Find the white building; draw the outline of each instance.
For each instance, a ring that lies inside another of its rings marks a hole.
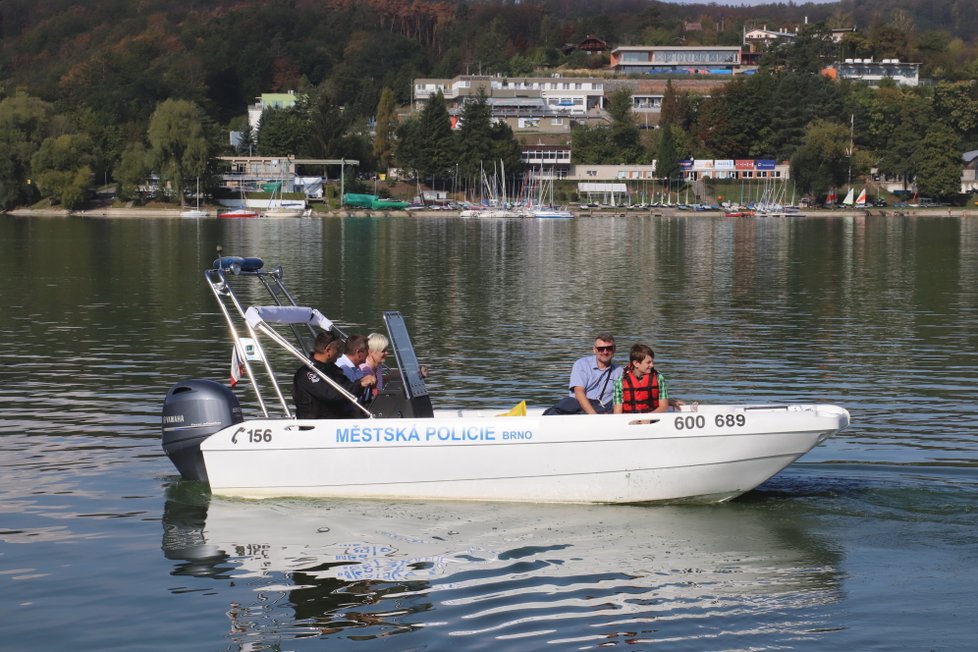
[[[740,46],[621,46],[611,51],[610,66],[617,73],[637,75],[660,74],[689,74],[693,75],[716,74],[733,74],[742,66]]]
[[[768,30],[766,26],[764,28],[758,29],[753,29],[745,32],[743,38],[743,45],[752,47],[752,51],[756,51],[759,45],[762,49],[776,43],[793,40],[798,33],[785,30]]]
[[[530,117],[543,115],[564,116],[586,116],[591,109],[603,108],[604,90],[604,80],[595,78],[565,78],[556,74],[550,77],[460,76],[450,79],[415,79],[413,87],[413,110],[417,111],[440,91],[443,95],[450,113],[460,112],[466,98],[477,95],[482,88],[494,109]]]
[[[891,79],[899,85],[915,87],[919,85],[919,77],[920,63],[902,62],[898,59],[885,59],[878,61],[867,59],[853,58],[855,59],[846,59],[842,62],[834,64],[833,68],[840,79],[852,79],[865,82],[872,86],[878,86],[883,79]]]

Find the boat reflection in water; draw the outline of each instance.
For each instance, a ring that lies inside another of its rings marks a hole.
[[[748,501],[720,506],[586,506],[515,504],[281,500],[256,502],[209,498],[202,483],[179,482],[171,488],[164,512],[163,552],[176,563],[172,575],[225,580],[208,588],[221,592],[232,622],[231,636],[247,635],[249,643],[306,637],[373,638],[413,632],[398,645],[445,647],[467,636],[552,643],[647,642],[704,638],[720,648],[818,638],[819,627],[828,624],[824,606],[839,600],[839,553],[807,534],[804,517],[780,513],[777,505]]]

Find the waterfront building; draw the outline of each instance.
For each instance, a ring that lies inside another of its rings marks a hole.
[[[685,75],[732,75],[739,72],[746,72],[742,67],[741,46],[621,46],[612,50],[610,66],[615,73],[635,75],[676,74]]]
[[[524,109],[523,113],[544,112],[557,116],[586,116],[589,111],[604,106],[604,79],[597,78],[564,77],[558,73],[548,77],[517,77],[460,75],[450,79],[416,79],[413,84],[412,111],[418,111],[440,91],[443,95],[450,114],[460,113],[464,102],[467,98],[477,96],[480,91],[484,91],[492,106],[505,110]]]
[[[883,59],[877,62],[872,59],[862,58],[858,59],[845,59],[824,70],[823,74],[833,79],[849,79],[861,81],[875,87],[884,79],[891,79],[898,85],[914,87],[919,85],[919,79],[920,63],[902,62],[898,59]]]
[[[775,44],[793,40],[797,37],[797,32],[793,32],[786,29],[774,30],[768,30],[765,25],[763,28],[746,31],[743,36],[743,44],[751,49],[751,51],[761,51]]]

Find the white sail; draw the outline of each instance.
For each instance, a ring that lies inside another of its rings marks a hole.
[[[849,188],[848,192],[843,201],[842,202],[842,206],[854,206],[854,188]]]
[[[856,204],[854,204],[858,207],[865,207],[867,204],[867,196],[865,188],[861,190],[861,191],[856,200]]]

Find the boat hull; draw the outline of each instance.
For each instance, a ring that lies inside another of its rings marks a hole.
[[[259,217],[259,214],[255,211],[241,209],[243,210],[235,210],[218,213],[218,217],[224,219],[246,219]]]
[[[303,217],[307,212],[303,209],[271,209],[263,212],[261,216],[271,218],[284,218]]]
[[[573,503],[722,502],[755,488],[849,423],[848,411],[832,405],[803,405],[760,407],[730,406],[699,406],[698,410],[651,415],[541,416],[539,410],[525,417],[502,417],[491,411],[437,411],[433,419],[312,420],[260,419],[233,425],[210,436],[201,446],[213,494],[251,498],[294,496],[340,498],[471,500]]]

